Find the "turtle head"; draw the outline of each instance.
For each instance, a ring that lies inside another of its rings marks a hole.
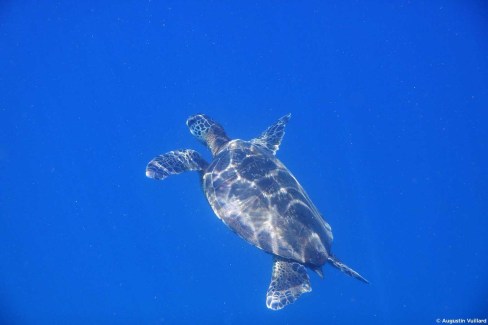
[[[206,145],[211,151],[214,156],[222,146],[230,140],[226,134],[222,126],[213,120],[208,116],[204,114],[198,114],[190,116],[187,120],[186,123],[190,130],[191,134]]]

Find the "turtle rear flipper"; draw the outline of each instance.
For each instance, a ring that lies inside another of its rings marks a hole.
[[[352,269],[340,261],[335,257],[333,256],[329,256],[328,258],[328,262],[332,264],[332,265],[348,275],[353,277],[365,283],[369,284],[369,281],[364,278],[357,272]]]
[[[164,179],[170,175],[177,174],[187,171],[200,171],[206,168],[208,164],[200,155],[198,152],[190,149],[180,150],[172,151],[156,157],[149,162],[146,168],[146,176],[155,179]]]
[[[308,275],[304,266],[298,263],[285,260],[278,257],[274,257],[274,261],[272,273],[272,278],[267,293],[266,305],[270,309],[275,310],[279,310],[294,302],[304,293],[312,291]]]

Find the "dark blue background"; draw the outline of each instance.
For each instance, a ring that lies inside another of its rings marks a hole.
[[[9,324],[164,323],[241,323],[294,324],[305,321],[323,324],[435,324],[435,318],[488,317],[487,123],[488,93],[488,10],[482,1],[383,1],[291,2],[271,1],[258,3],[126,1],[100,3],[96,1],[2,1],[0,5],[0,322]],[[324,281],[310,273],[313,291],[280,312],[271,312],[265,308],[265,293],[270,280],[271,258],[235,236],[214,216],[200,189],[197,173],[186,173],[158,183],[145,177],[145,164],[154,156],[177,148],[195,148],[210,158],[209,153],[189,133],[184,123],[188,115],[203,111],[222,123],[231,137],[252,139],[288,111],[293,114],[278,156],[298,178],[334,230],[334,253],[372,282],[369,287],[327,266]]]

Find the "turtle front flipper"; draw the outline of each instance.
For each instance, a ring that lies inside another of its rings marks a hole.
[[[209,164],[202,158],[198,152],[190,149],[184,150],[175,150],[156,157],[149,162],[146,168],[146,176],[155,179],[164,179],[170,175],[177,174],[187,171],[200,171],[205,169]]]
[[[279,310],[294,302],[304,293],[312,291],[308,275],[304,266],[296,262],[288,261],[275,256],[274,259],[271,282],[268,289],[267,294],[266,304],[269,309],[275,310]]]
[[[260,145],[270,150],[275,154],[278,150],[285,132],[284,131],[285,127],[291,116],[290,113],[280,118],[275,124],[274,124],[269,127],[257,138],[251,140],[252,143]]]

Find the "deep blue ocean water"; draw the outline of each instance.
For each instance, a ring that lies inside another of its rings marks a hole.
[[[436,319],[488,318],[487,122],[488,96],[488,6],[482,1],[365,1],[255,2],[251,3],[128,1],[99,3],[95,1],[1,1],[0,10],[0,324],[436,324]],[[214,216],[201,190],[197,173],[185,173],[160,182],[145,178],[145,165],[155,156],[174,149],[194,148],[210,160],[210,153],[188,133],[184,122],[189,115],[203,111],[221,123],[232,138],[252,139],[286,113],[292,113],[278,157],[292,170],[334,231],[333,253],[372,282],[368,286],[326,265],[324,280],[310,272],[313,291],[278,313],[265,308],[265,295],[271,275],[271,258],[234,235]]]

